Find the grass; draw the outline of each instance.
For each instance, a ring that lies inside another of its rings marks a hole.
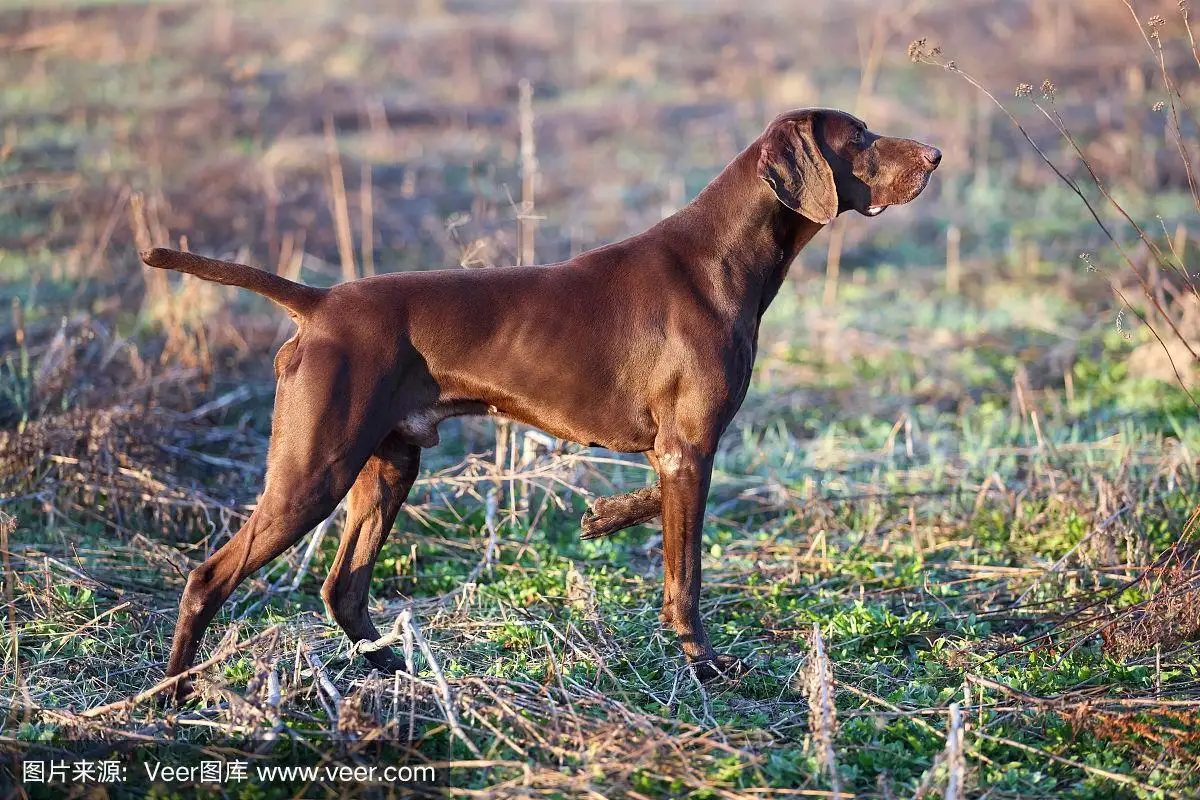
[[[371,165],[377,270],[511,261],[516,243],[517,77],[534,80],[540,172],[537,247],[542,262],[642,229],[682,190],[689,197],[780,107],[854,104],[858,53],[841,17],[785,32],[776,5],[732,15],[727,9],[539,4],[408,8],[409,23],[367,2],[348,14],[316,1],[229,6],[109,4],[10,17],[19,55],[2,63],[1,106],[13,120],[0,170],[0,300],[20,311],[0,326],[0,516],[5,563],[0,668],[0,748],[23,742],[104,754],[142,735],[177,747],[127,752],[131,780],[114,795],[280,797],[409,791],[469,797],[910,797],[1192,797],[1200,747],[1195,512],[1200,428],[1185,392],[1144,364],[1150,333],[1129,319],[1119,331],[1112,292],[1077,260],[1082,249],[1109,258],[1081,207],[1047,175],[1019,175],[1017,138],[991,125],[986,148],[970,138],[976,107],[894,53],[865,112],[875,129],[930,136],[885,102],[892,90],[946,137],[947,162],[925,197],[878,220],[849,220],[836,305],[821,304],[825,235],[809,246],[765,320],[753,387],[720,452],[706,521],[704,617],[717,647],[754,666],[742,680],[700,686],[658,620],[662,548],[655,524],[589,543],[578,538],[586,498],[645,485],[650,472],[613,454],[561,446],[516,469],[495,467],[493,429],[481,421],[450,421],[375,569],[372,610],[381,630],[422,633],[409,676],[373,674],[322,609],[318,590],[336,549],[341,516],[238,590],[204,640],[201,699],[178,711],[130,699],[160,681],[185,573],[239,526],[255,499],[270,426],[271,360],[283,317],[256,299],[187,281],[156,297],[132,259],[139,225],[215,253],[247,249],[259,262],[286,268],[285,249],[303,250],[302,278],[327,285],[340,276],[322,122],[334,118],[356,250],[361,248],[358,176]],[[140,764],[159,757],[184,764],[254,752],[264,761],[436,765],[441,785],[265,781],[149,785]],[[1116,186],[1138,220],[1191,223],[1186,185],[1166,174],[1163,187]],[[1059,104],[1090,140],[1110,135],[1089,96],[1115,90],[1098,74],[1059,89]],[[986,60],[1002,11],[986,4],[954,21]],[[985,61],[999,82],[1014,69],[1054,68],[1053,53],[1028,44],[1021,57]],[[962,290],[944,289],[945,227],[963,230]],[[799,61],[806,42],[832,43],[839,69]],[[1096,41],[1128,42],[1097,13],[1079,18]],[[936,3],[912,24],[950,30],[946,7]],[[793,96],[801,76],[828,85],[821,97]],[[831,671],[814,669],[817,627]],[[137,221],[129,219],[130,190],[145,198]],[[24,785],[30,796],[56,796],[55,787]],[[813,713],[824,691],[837,709]],[[1130,110],[1147,98],[1118,95]]]

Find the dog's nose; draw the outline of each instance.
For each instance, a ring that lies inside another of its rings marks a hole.
[[[925,161],[929,164],[931,168],[936,168],[940,163],[942,156],[942,152],[937,148],[929,146],[923,146],[922,155]]]

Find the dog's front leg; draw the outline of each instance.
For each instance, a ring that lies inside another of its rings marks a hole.
[[[662,620],[673,627],[679,636],[685,656],[703,680],[739,670],[740,665],[736,658],[717,655],[710,643],[700,616],[702,530],[707,496],[711,478],[715,446],[694,446],[661,431],[655,446],[656,465],[661,481],[664,564],[664,594]]]
[[[608,536],[635,525],[649,521],[661,515],[661,487],[656,485],[639,490],[611,496],[597,498],[588,509],[581,520],[581,539],[589,540]]]

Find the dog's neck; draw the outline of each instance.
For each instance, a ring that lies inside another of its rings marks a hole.
[[[757,140],[741,153],[686,206],[659,224],[671,230],[671,236],[665,237],[695,269],[708,278],[706,289],[711,292],[716,303],[735,312],[740,319],[752,314],[755,325],[775,297],[796,255],[824,227],[783,205],[757,173],[760,145]]]

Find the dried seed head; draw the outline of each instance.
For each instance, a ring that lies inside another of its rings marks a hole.
[[[922,37],[911,42],[908,48],[908,54],[910,59],[915,63],[923,62],[928,63],[937,63],[944,53],[941,48],[937,46],[929,47],[926,38]]]
[[[1160,112],[1164,110],[1165,106],[1164,101],[1158,101],[1152,106],[1152,110],[1156,112]]]
[[[1126,341],[1131,340],[1132,336],[1130,332],[1124,327],[1123,319],[1124,309],[1119,309],[1116,316],[1115,323],[1115,328]]]
[[[1149,18],[1147,23],[1149,27],[1154,28],[1165,26],[1166,22],[1164,17],[1156,14]]]
[[[832,669],[818,625],[815,625],[809,640],[808,666],[805,679],[809,705],[810,734],[818,745],[817,754],[818,762],[830,776],[835,794],[839,791],[839,783],[834,742],[838,728],[834,682]]]
[[[1054,84],[1048,79],[1047,79],[1042,82],[1041,89],[1042,95],[1045,100],[1053,101],[1055,96],[1056,88]]]
[[[1019,83],[1014,92],[1014,97],[1026,97],[1030,96],[1033,90],[1032,84],[1024,83]]]

